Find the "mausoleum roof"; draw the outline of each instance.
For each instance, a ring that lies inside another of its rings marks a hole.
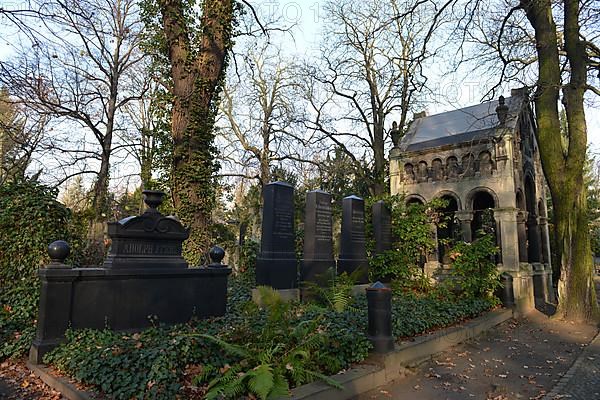
[[[500,101],[494,100],[460,109],[449,111],[434,115],[421,117],[414,120],[399,144],[401,151],[418,151],[441,146],[471,142],[496,136],[501,135],[500,124],[496,111]],[[505,104],[509,107],[505,125],[503,127],[511,130],[515,128],[519,114],[526,100],[523,96],[518,95],[505,98]]]

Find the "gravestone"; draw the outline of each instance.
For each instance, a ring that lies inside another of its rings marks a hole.
[[[326,278],[326,274],[329,269],[335,271],[335,261],[333,255],[332,226],[332,214],[331,195],[321,190],[307,192],[305,214],[303,259],[301,265],[301,281],[321,282]]]
[[[63,241],[52,242],[48,251],[52,262],[38,272],[41,283],[37,330],[30,351],[30,361],[36,364],[41,362],[43,355],[63,341],[65,329],[103,329],[108,328],[117,331],[137,331],[158,323],[170,325],[188,322],[192,318],[204,318],[224,315],[226,310],[227,292],[227,279],[232,269],[220,263],[224,256],[224,250],[215,246],[209,254],[213,262],[202,268],[188,268],[181,254],[182,243],[188,236],[188,232],[176,218],[162,215],[157,209],[164,196],[162,192],[144,191],[145,201],[149,208],[141,216],[131,217],[109,224],[108,233],[113,243],[106,262],[100,267],[73,268],[64,263],[69,253],[69,245]]]
[[[263,208],[261,250],[256,263],[256,285],[266,285],[276,289],[291,289],[297,287],[297,263],[295,251],[294,208],[293,187],[285,182],[275,182],[266,185],[263,189]]]
[[[182,243],[189,237],[189,233],[175,217],[161,215],[156,208],[163,202],[164,193],[159,191],[144,190],[144,200],[148,206],[145,212],[140,216],[131,216],[115,222],[108,222],[108,234],[111,239],[111,246],[103,267],[113,269],[160,268],[187,268],[188,264],[182,256]]]
[[[384,252],[392,248],[391,216],[390,208],[381,200],[373,204],[372,210],[373,233],[375,241],[375,247],[374,251],[376,255]]]
[[[363,284],[368,282],[368,261],[366,257],[365,223],[364,216],[364,200],[356,196],[349,196],[343,199],[342,208],[342,224],[340,253],[338,263],[338,274],[345,272],[350,275],[356,273],[357,283]]]

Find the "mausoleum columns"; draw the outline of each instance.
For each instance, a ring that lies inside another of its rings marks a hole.
[[[542,255],[543,263],[550,264],[551,262],[550,248],[549,231],[548,225],[546,217],[539,217],[539,223],[542,239],[541,237],[542,251]]]
[[[472,242],[472,236],[471,225],[473,218],[473,211],[468,210],[459,211],[455,212],[455,217],[459,220],[461,229],[462,237],[463,241],[468,242]]]
[[[497,208],[493,210],[494,212],[494,217],[496,221],[497,234],[500,238],[500,242],[502,259],[502,269],[508,271],[515,271],[519,269],[519,254],[517,253],[519,248],[518,240],[517,217],[519,211],[515,208]]]
[[[534,294],[532,277],[533,273],[531,265],[519,262],[519,244],[518,225],[517,221],[523,217],[518,209],[511,207],[494,209],[494,215],[501,240],[502,264],[500,268],[501,272],[508,272],[513,278],[513,290],[517,308],[521,312],[526,312],[534,307]]]
[[[520,262],[528,262],[527,245],[527,229],[526,225],[527,219],[527,211],[519,211],[517,215],[517,227],[518,237],[519,259]]]

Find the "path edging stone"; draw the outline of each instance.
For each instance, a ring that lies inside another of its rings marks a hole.
[[[35,365],[28,361],[26,364],[30,370],[46,384],[53,389],[61,393],[65,397],[70,400],[93,400],[92,396],[86,392],[78,390],[74,385],[65,378],[53,375],[43,364]]]
[[[464,341],[473,338],[495,326],[513,317],[513,310],[502,309],[489,312],[483,316],[474,319],[459,326],[447,328],[433,333],[420,336],[409,342],[396,345],[394,351],[381,355],[372,355],[359,365],[345,372],[330,377],[342,386],[341,390],[319,381],[304,385],[292,390],[292,400],[346,400],[384,385],[402,376],[406,366],[413,365]]]

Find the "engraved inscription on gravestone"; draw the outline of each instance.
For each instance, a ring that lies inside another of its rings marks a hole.
[[[381,200],[373,204],[372,210],[373,226],[373,231],[375,242],[375,254],[380,254],[387,250],[390,250],[392,245],[391,220],[391,212],[385,202]]]
[[[352,209],[352,226],[351,231],[352,241],[355,243],[365,243],[364,220],[364,211],[360,210]]]
[[[180,255],[181,251],[181,244],[177,243],[169,243],[168,241],[156,243],[158,242],[129,241],[124,241],[120,243],[120,248],[119,253],[125,255],[137,254],[144,255],[169,256]]]
[[[366,246],[364,216],[364,200],[356,196],[349,196],[343,199],[342,208],[342,225],[340,253],[338,264],[338,273],[346,272],[350,274],[357,270],[361,271],[358,277],[358,283],[366,283],[368,280],[368,262],[366,258]]]
[[[261,244],[261,250],[257,259],[256,278],[258,285],[267,285],[277,289],[285,289],[297,287],[297,262],[295,252],[295,244],[293,187],[285,182],[275,182],[267,185],[263,188],[263,210]]]
[[[330,242],[332,239],[332,209],[329,195],[328,198],[318,198],[316,205],[316,220],[315,239],[318,241],[325,241]]]
[[[302,261],[301,276],[302,280],[308,280],[316,282],[326,279],[325,274],[329,268],[335,270],[335,261],[333,257],[332,224],[332,216],[331,195],[321,190],[307,192],[306,201],[304,232],[304,257]]]

